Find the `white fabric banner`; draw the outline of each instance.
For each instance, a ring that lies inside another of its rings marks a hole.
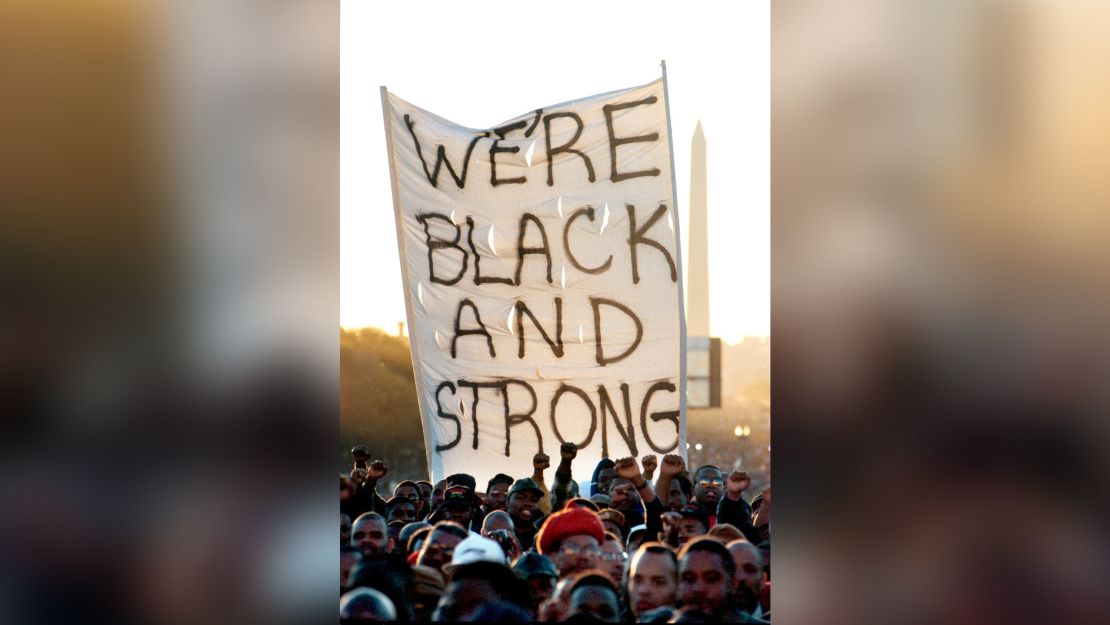
[[[675,207],[665,84],[662,78],[649,84],[537,109],[489,130],[466,129],[382,90],[410,339],[432,481],[460,471],[474,475],[481,491],[490,477],[499,472],[518,478],[532,475],[532,455],[541,450],[552,457],[546,483],[551,486],[562,442],[575,442],[580,448],[572,469],[576,480],[588,479],[600,458],[686,452],[684,330],[678,218]]]

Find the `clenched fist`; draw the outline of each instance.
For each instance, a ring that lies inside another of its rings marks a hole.
[[[661,468],[661,475],[673,476],[678,474],[685,470],[685,463],[681,456],[674,454],[668,454],[663,457]]]
[[[617,460],[615,464],[615,469],[618,477],[635,481],[637,477],[640,477],[640,471],[637,465],[635,458],[631,457],[626,457]]]
[[[744,491],[750,484],[750,477],[746,472],[740,471],[734,471],[728,475],[726,482],[728,493],[732,495],[738,495]]]
[[[572,460],[576,457],[578,450],[577,445],[571,442],[561,443],[560,450],[560,455],[563,460]]]
[[[658,465],[658,458],[653,454],[647,454],[641,460],[644,478],[651,480]]]
[[[540,472],[550,467],[550,457],[546,454],[541,452],[534,455],[532,462],[534,470]]]
[[[385,462],[381,460],[376,460],[370,464],[368,468],[368,478],[372,480],[379,480],[387,474],[389,469]]]

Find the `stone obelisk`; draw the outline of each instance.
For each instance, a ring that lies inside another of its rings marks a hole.
[[[692,140],[689,215],[687,297],[686,319],[688,336],[710,336],[709,304],[707,203],[706,182],[706,143],[704,134],[699,119]]]

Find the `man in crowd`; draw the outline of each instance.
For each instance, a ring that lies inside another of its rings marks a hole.
[[[675,604],[678,585],[677,561],[674,551],[664,544],[656,542],[648,542],[640,546],[633,556],[630,562],[627,587],[628,607],[635,620],[639,621],[646,612]]]
[[[735,565],[729,550],[718,541],[708,537],[699,537],[688,542],[679,552],[679,596],[684,609],[695,611],[714,622],[749,623],[765,623],[738,609],[732,599],[733,580],[735,575]]]
[[[472,510],[474,500],[472,492],[465,484],[449,485],[444,492],[442,500],[429,516],[428,521],[434,524],[444,520],[451,521],[467,529],[471,528]]]
[[[527,551],[533,544],[536,532],[534,524],[539,515],[539,502],[544,493],[534,479],[524,478],[515,481],[510,489],[507,502],[509,514],[521,547]]]
[[[498,473],[494,477],[490,479],[487,485],[486,494],[484,499],[483,512],[486,515],[494,511],[503,511],[507,509],[507,503],[508,491],[514,481],[512,477],[502,473]]]
[[[716,523],[717,508],[723,494],[724,478],[722,471],[714,465],[703,465],[696,473],[693,481],[694,495],[694,503],[705,509],[709,517],[707,529]]]
[[[734,471],[727,476],[725,496],[719,500],[717,523],[728,523],[740,530],[748,541],[754,543],[760,541],[760,535],[752,521],[752,507],[743,499],[742,494],[751,482],[746,472]]]
[[[470,534],[460,525],[451,521],[441,521],[435,525],[422,546],[416,561],[418,565],[427,566],[442,572],[444,565],[451,561],[455,547]]]
[[[554,513],[548,517],[536,537],[538,553],[551,557],[561,577],[568,576],[577,572],[598,567],[601,551],[600,545],[604,539],[604,529],[595,512],[577,506]]]
[[[763,611],[759,601],[763,583],[763,559],[759,549],[746,540],[735,540],[727,544],[727,548],[731,555],[735,566],[735,602],[738,609],[756,618],[768,619],[768,617]]]
[[[370,555],[392,551],[393,547],[392,540],[389,535],[386,519],[376,512],[367,512],[358,517],[352,525],[352,544],[356,547],[365,555]]]
[[[460,566],[455,570],[433,617],[434,621],[457,621],[500,620],[502,618],[492,618],[491,612],[487,611],[491,604],[500,603],[508,603],[514,605],[522,614],[526,622],[529,617],[530,604],[528,600],[529,594],[521,581],[504,565],[486,561],[479,561]]]
[[[400,496],[393,496],[386,503],[386,517],[389,524],[398,521],[407,524],[417,520],[416,506],[413,501],[408,498]]]
[[[576,617],[590,617],[605,622],[619,622],[620,613],[618,593],[616,586],[610,578],[599,571],[594,570],[583,572],[575,575],[570,587],[568,614],[569,619]]]
[[[528,583],[531,589],[534,605],[538,606],[551,597],[558,578],[558,571],[549,558],[534,552],[526,552],[513,562],[512,569],[517,576]]]

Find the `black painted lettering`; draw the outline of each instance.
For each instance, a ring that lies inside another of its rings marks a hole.
[[[543,225],[538,217],[530,213],[524,213],[520,219],[517,246],[518,262],[515,274],[515,284],[519,286],[521,282],[521,277],[525,256],[532,254],[542,254],[546,259],[546,277],[549,284],[553,282],[552,273],[552,260],[547,236]],[[543,243],[541,247],[524,247],[527,225],[531,221],[539,230]]]
[[[472,392],[471,417],[473,426],[473,435],[472,448],[477,450],[479,445],[478,441],[479,437],[477,412],[479,401],[479,389],[487,388],[496,389],[500,389],[502,385],[501,382],[473,382],[466,380],[458,380],[458,384],[459,388],[470,388]]]
[[[443,381],[437,388],[434,395],[436,404],[436,413],[439,418],[452,421],[455,425],[456,433],[454,440],[449,443],[436,445],[434,450],[438,453],[451,449],[458,445],[461,439],[461,422],[457,415],[444,412],[439,396],[441,391],[446,387],[450,389],[453,396],[456,391],[455,385],[449,381]]]
[[[473,236],[475,225],[472,217],[467,216],[466,220],[468,227],[468,244],[475,260],[474,283],[478,285],[494,283],[513,285],[514,283],[513,278],[503,277],[485,277],[481,276],[480,263],[481,258],[473,240]]]
[[[556,357],[561,358],[564,353],[562,334],[563,325],[562,304],[562,298],[554,297],[556,324],[554,341],[548,334],[532,312],[523,301],[517,301],[515,305],[516,311],[516,331],[518,338],[518,358],[524,358],[525,352],[524,319],[526,314]]]
[[[511,428],[526,422],[531,425],[536,435],[539,453],[543,453],[543,442],[541,432],[533,417],[538,405],[536,394],[532,386],[523,380],[513,379],[505,379],[500,384],[500,391],[503,397],[505,426],[505,448],[504,453],[505,457],[510,457]],[[510,413],[510,405],[508,387],[514,384],[522,386],[531,395],[532,405],[526,413]]]
[[[595,327],[595,342],[596,348],[595,359],[600,366],[621,361],[633,353],[640,343],[643,336],[643,326],[637,315],[626,306],[616,301],[603,298],[589,297],[592,308]],[[607,358],[604,353],[601,326],[601,317],[600,308],[603,305],[615,308],[625,313],[635,323],[636,331],[636,337],[633,343],[620,355]]]
[[[659,133],[626,137],[616,137],[614,126],[613,113],[619,111],[643,105],[655,104],[657,100],[656,95],[642,100],[615,104],[609,104],[602,107],[605,116],[608,134],[611,171],[611,181],[615,183],[625,180],[645,176],[659,176],[661,172],[658,168],[624,173],[619,173],[617,169],[617,146],[641,142],[650,142],[659,140]]]
[[[461,233],[460,227],[453,223],[449,216],[438,213],[431,212],[418,214],[415,219],[423,226],[426,237],[429,276],[430,282],[446,285],[453,285],[459,282],[467,270],[468,258],[466,251],[459,244]],[[454,278],[446,279],[436,276],[434,269],[434,251],[442,249],[456,249],[462,254],[462,265],[460,271]],[[455,229],[455,238],[450,241],[433,237],[430,230],[429,221],[434,219],[440,220]]]
[[[495,351],[491,335],[482,322],[476,305],[469,298],[464,298],[459,303],[454,322],[454,334],[451,345],[451,354],[452,358],[457,358],[457,341],[461,336],[476,335],[480,335],[485,336],[489,352],[491,358],[495,358]],[[478,328],[462,328],[461,319],[464,308],[468,308],[472,311],[474,319],[477,324]]]
[[[561,444],[567,442],[561,434],[557,424],[556,413],[558,404],[561,397],[566,393],[570,393],[578,396],[585,403],[589,410],[590,416],[590,426],[589,431],[584,441],[576,444],[579,449],[583,448],[591,442],[597,426],[597,413],[596,408],[587,393],[581,389],[564,383],[556,391],[552,398],[551,403],[550,420],[553,431]],[[577,419],[578,413],[574,413]]]
[[[553,156],[560,153],[566,153],[575,154],[582,159],[586,167],[589,182],[595,182],[595,175],[591,160],[582,151],[571,148],[581,136],[584,126],[583,122],[580,116],[572,112],[553,113],[543,116],[543,123],[545,132],[548,176],[547,181],[548,186],[554,186],[553,169]],[[551,146],[551,120],[561,118],[569,118],[574,120],[577,126],[573,138],[563,145],[556,147]]]
[[[632,421],[633,415],[630,403],[630,387],[626,382],[620,385],[625,413],[625,425],[623,426],[609,396],[607,389],[602,385],[598,385],[599,405],[601,414],[602,430],[602,458],[610,458],[607,442],[607,428],[608,416],[611,416],[619,434],[633,457],[638,455],[635,433]]]
[[[578,270],[588,274],[600,274],[607,270],[611,265],[613,258],[611,254],[602,265],[592,268],[588,268],[582,265],[571,251],[569,233],[574,221],[585,214],[592,223],[595,218],[595,211],[591,206],[587,206],[573,213],[564,226],[563,237],[564,249],[567,257],[571,264]]]
[[[656,248],[664,255],[669,267],[672,282],[677,282],[677,272],[675,262],[666,248],[658,241],[648,238],[645,233],[668,211],[666,205],[661,204],[642,227],[637,228],[634,205],[626,204],[628,214],[630,234],[627,241],[630,249],[633,284],[638,284],[640,279],[638,268],[637,245],[643,244]]]
[[[671,411],[655,412],[650,415],[651,422],[658,422],[662,420],[667,420],[675,423],[676,437],[672,445],[666,448],[657,446],[651,437],[647,425],[648,414],[647,410],[652,397],[657,391],[665,391],[674,393],[677,387],[669,381],[661,381],[652,385],[645,394],[641,404],[640,417],[641,430],[648,445],[654,452],[662,454],[669,453],[678,447],[679,439],[679,419],[680,411],[676,410]]]
[[[436,162],[432,171],[430,171],[424,158],[419,140],[414,130],[415,123],[408,114],[404,114],[404,119],[415,146],[416,153],[420,160],[426,177],[433,187],[438,187],[438,177],[441,169],[444,165],[460,190],[464,188],[471,156],[475,146],[480,139],[489,136],[488,131],[473,138],[466,151],[460,175],[451,164],[446,155],[445,147],[441,144],[437,148]]]
[[[523,128],[527,125],[527,121],[521,120],[522,121],[495,129],[494,131],[500,139],[494,140],[489,150],[490,170],[491,170],[490,181],[492,186],[496,187],[502,184],[520,184],[526,182],[526,177],[522,176],[513,178],[502,179],[497,177],[497,169],[496,154],[501,153],[516,153],[520,151],[519,146],[505,147],[499,147],[500,141],[505,139],[506,134],[514,130],[518,130]]]

